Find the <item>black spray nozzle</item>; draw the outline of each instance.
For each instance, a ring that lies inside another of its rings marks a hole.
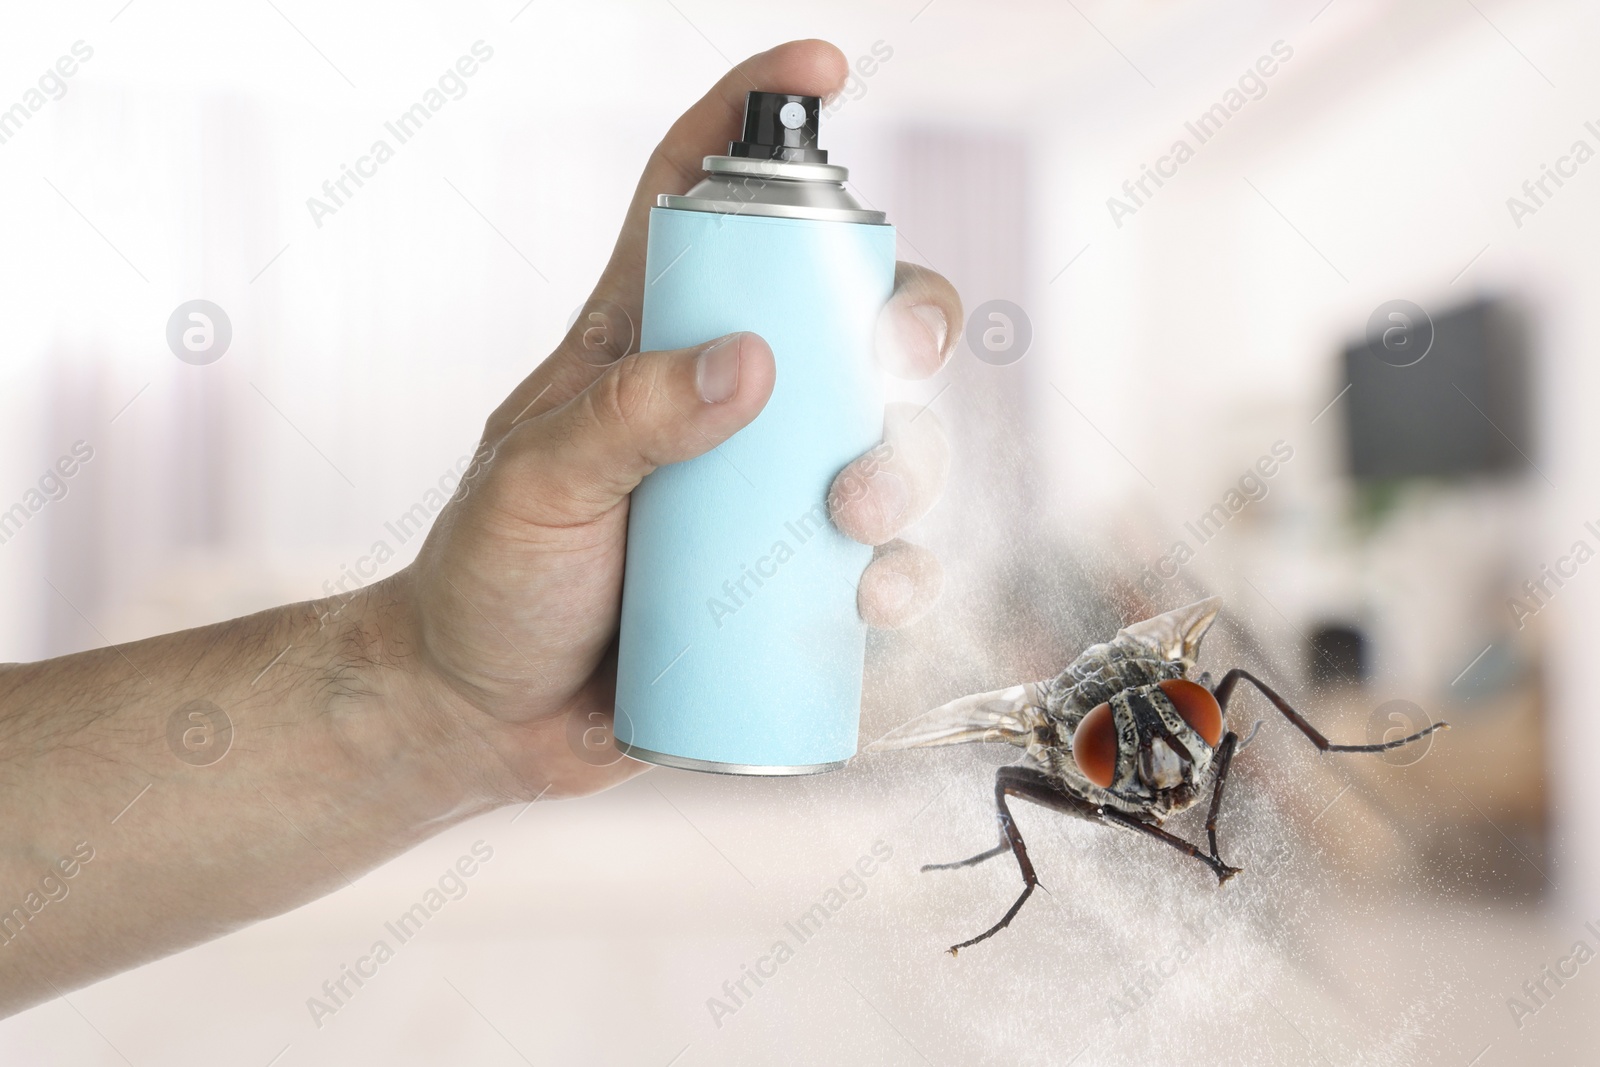
[[[817,147],[821,101],[819,97],[753,91],[748,93],[742,139],[729,143],[729,156],[792,162],[827,163],[827,152]]]

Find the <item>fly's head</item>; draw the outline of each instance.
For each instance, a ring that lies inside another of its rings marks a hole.
[[[1079,771],[1092,784],[1132,806],[1173,812],[1189,806],[1200,796],[1225,729],[1219,703],[1206,687],[1182,677],[1125,689],[1089,711],[1076,726],[1070,747]]]

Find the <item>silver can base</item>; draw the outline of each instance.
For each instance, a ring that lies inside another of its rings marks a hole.
[[[840,769],[846,766],[847,760],[811,765],[789,766],[750,765],[709,761],[660,753],[627,744],[619,739],[614,740],[616,748],[625,755],[638,761],[680,769],[728,775],[751,776],[798,776],[820,774]]]

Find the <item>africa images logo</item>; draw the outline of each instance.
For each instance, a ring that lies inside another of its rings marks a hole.
[[[230,345],[232,337],[231,319],[219,305],[205,299],[194,299],[179,305],[170,315],[166,327],[166,338],[170,350],[183,362],[198,366],[214,363],[224,355]]]

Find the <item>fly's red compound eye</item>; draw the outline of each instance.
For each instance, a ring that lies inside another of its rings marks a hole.
[[[1183,720],[1213,748],[1219,744],[1222,734],[1222,714],[1218,702],[1211,692],[1195,682],[1183,679],[1170,679],[1159,683],[1159,687],[1172,703]]]
[[[1114,778],[1118,748],[1116,728],[1109,703],[1102,703],[1094,708],[1081,720],[1072,740],[1072,752],[1080,770],[1091,783],[1102,788],[1109,788]]]

